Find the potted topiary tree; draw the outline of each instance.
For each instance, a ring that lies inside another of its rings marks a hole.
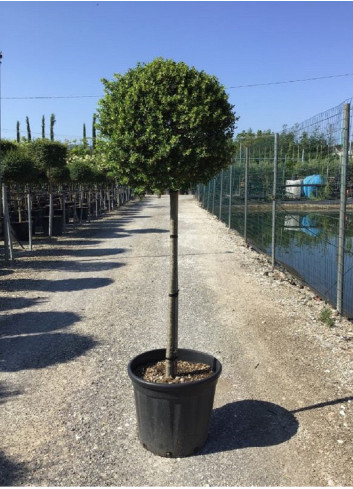
[[[86,204],[84,204],[83,193],[83,186],[88,184],[92,184],[96,180],[97,176],[97,171],[94,166],[86,161],[84,157],[77,156],[71,159],[69,163],[70,175],[71,180],[77,185],[79,185],[79,206],[80,207],[76,208],[76,196],[74,202],[74,216],[78,213],[80,222],[89,219],[91,212],[90,191]]]
[[[43,177],[41,171],[35,166],[35,162],[28,152],[28,148],[27,145],[14,145],[13,148],[5,153],[2,163],[2,167],[1,171],[4,182],[8,185],[16,185],[18,191],[21,186],[23,191],[27,185],[39,182]],[[30,232],[33,234],[34,228],[32,225],[27,212],[26,213],[26,220],[23,219],[23,210],[22,206],[23,196],[21,192],[17,192],[18,196],[18,207],[17,211],[18,217],[11,222],[12,230],[16,238],[20,241],[28,241]]]
[[[99,103],[98,117],[100,134],[104,139],[109,160],[116,162],[116,171],[119,181],[139,190],[150,188],[159,193],[170,192],[170,236],[171,240],[169,305],[169,319],[166,348],[145,352],[132,359],[127,368],[134,387],[140,441],[145,448],[161,456],[180,457],[191,455],[206,442],[216,383],[221,371],[221,363],[210,354],[178,348],[178,274],[177,253],[178,231],[178,199],[179,191],[208,181],[222,169],[229,165],[232,152],[232,139],[236,118],[225,91],[216,78],[183,63],[159,58],[147,64],[140,64],[123,75],[117,74],[112,82],[104,79],[105,95]],[[163,371],[162,382],[149,375],[154,369]]]
[[[29,144],[29,149],[30,153],[35,160],[37,167],[44,173],[49,186],[49,216],[44,216],[43,221],[43,227],[45,234],[49,234],[49,237],[62,234],[64,222],[63,221],[63,216],[54,216],[53,203],[53,185],[69,181],[70,177],[69,169],[66,163],[67,153],[67,147],[65,144],[55,141],[50,141],[47,139],[37,139]]]

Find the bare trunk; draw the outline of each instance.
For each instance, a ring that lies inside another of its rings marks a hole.
[[[178,191],[170,191],[170,275],[169,298],[169,321],[167,333],[166,366],[166,377],[175,377],[176,373],[176,363],[178,347],[178,296],[179,292],[178,287]]]

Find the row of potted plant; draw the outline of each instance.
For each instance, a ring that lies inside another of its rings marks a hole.
[[[1,173],[2,181],[6,184],[31,184],[46,183],[50,185],[73,182],[86,183],[101,183],[109,180],[109,173],[107,168],[102,168],[99,164],[99,160],[98,155],[80,154],[70,151],[67,144],[57,141],[53,141],[45,139],[37,139],[33,141],[19,143],[3,140],[1,142]]]

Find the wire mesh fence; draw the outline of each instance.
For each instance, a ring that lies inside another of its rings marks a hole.
[[[350,100],[291,128],[284,128],[280,135],[269,132],[256,134],[249,132],[238,135],[232,164],[207,184],[198,186],[197,196],[203,207],[244,236],[245,241],[271,257],[273,266],[280,264],[299,277],[340,312],[349,317],[353,317],[353,164],[351,146],[352,145]]]

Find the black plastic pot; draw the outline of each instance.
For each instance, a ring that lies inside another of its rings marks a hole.
[[[143,446],[148,450],[158,455],[166,457],[185,457],[193,454],[200,450],[207,440],[210,419],[212,411],[216,385],[222,369],[221,363],[211,355],[193,350],[178,349],[178,359],[211,365],[214,373],[208,378],[189,383],[169,384],[161,384],[144,381],[134,374],[137,367],[153,362],[164,360],[166,353],[165,348],[146,352],[134,358],[128,365],[128,373],[133,383],[135,399],[139,438]]]
[[[77,207],[76,210],[78,219],[80,220],[81,218],[81,210],[82,210],[82,219],[83,221],[88,219],[88,207],[83,206],[82,208],[81,207]]]
[[[42,227],[43,217],[43,209],[41,208],[37,209],[32,209],[32,217],[34,221],[34,232],[36,232],[40,231]],[[36,228],[40,228],[39,230]]]
[[[63,231],[63,217],[54,215],[53,217],[52,224],[52,236],[58,236],[62,235]],[[43,219],[43,231],[44,235],[48,236],[49,234],[49,217],[44,216]]]
[[[13,233],[15,237],[18,241],[29,241],[29,223],[28,221],[24,221],[22,222],[12,222],[11,225]],[[34,233],[34,220],[32,220],[32,237]]]

